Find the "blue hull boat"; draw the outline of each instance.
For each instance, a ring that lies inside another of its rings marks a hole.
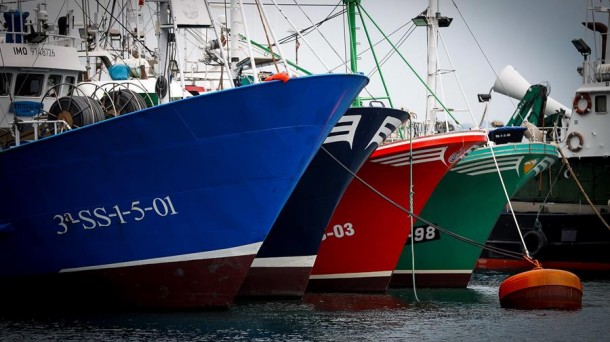
[[[397,109],[378,107],[362,107],[349,109],[333,129],[320,150],[315,156],[273,226],[267,238],[261,247],[238,294],[239,298],[267,298],[271,297],[298,298],[303,296],[308,282],[325,229],[342,195],[352,180],[353,176],[378,146],[407,119],[408,113]]]
[[[285,83],[276,81],[209,93],[149,108],[0,151],[0,190],[4,197],[0,211],[0,288],[4,303],[12,302],[22,306],[52,303],[117,307],[122,306],[156,308],[224,308],[230,305],[265,237],[316,152],[368,79],[358,75],[320,75],[291,79]]]

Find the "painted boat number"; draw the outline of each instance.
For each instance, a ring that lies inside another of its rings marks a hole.
[[[126,224],[131,220],[136,221],[140,221],[144,219],[148,212],[153,213],[161,217],[178,214],[169,196],[162,198],[154,198],[149,206],[144,207],[139,201],[133,201],[129,210],[122,210],[117,204],[108,209],[104,207],[98,207],[92,210],[87,209],[79,211],[76,215],[69,212],[55,215],[53,218],[60,228],[56,233],[60,235],[67,233],[69,229],[69,225],[81,224],[84,230],[91,230],[100,227],[106,227],[111,225],[114,220],[118,220],[119,224]]]
[[[414,243],[424,242],[429,241],[436,240],[440,239],[440,235],[436,228],[432,226],[421,226],[417,227],[414,227],[413,231],[414,235]],[[407,241],[407,245],[411,242],[411,238],[413,234],[409,234]]]
[[[332,231],[326,232],[322,237],[322,241],[326,240],[327,237],[343,238],[343,237],[347,236],[347,237],[355,235],[355,231],[352,224],[350,223],[346,223],[343,225],[334,225]]]

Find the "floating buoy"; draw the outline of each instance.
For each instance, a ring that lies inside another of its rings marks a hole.
[[[537,268],[535,269],[514,275],[506,279],[500,286],[499,291],[500,303],[502,307],[507,308],[530,309],[564,309],[569,310],[580,309],[582,305],[582,285],[580,279],[573,273],[561,270]]]

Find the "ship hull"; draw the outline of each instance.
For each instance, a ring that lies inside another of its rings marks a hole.
[[[411,222],[408,214],[404,209],[411,211],[409,193],[412,167],[413,190],[414,192],[412,213],[419,214],[438,183],[451,166],[473,147],[484,143],[486,138],[483,132],[463,132],[437,135],[415,139],[410,143],[406,141],[384,145],[377,149],[357,174],[358,178],[351,183],[341,200],[324,233],[323,238],[308,286],[308,291],[317,292],[385,292],[405,242],[411,230]],[[362,181],[371,186],[375,191],[366,186]]]
[[[552,145],[541,143],[500,144],[493,147],[493,155],[490,147],[482,147],[470,153],[445,175],[428,201],[420,216],[427,221],[480,245],[484,244],[507,201],[503,186],[510,197],[530,180],[556,162],[558,158],[557,149]],[[413,247],[415,257],[414,268],[411,250],[411,240],[407,241],[391,280],[390,287],[413,287],[413,273],[415,273],[415,283],[417,287],[463,288],[468,285],[473,270],[481,253],[481,247],[452,237],[418,220],[415,226],[416,231]],[[494,157],[501,173],[503,184],[500,181]]]
[[[3,198],[0,215],[0,285],[9,286],[29,277],[52,276],[61,284],[92,274],[116,283],[117,296],[123,304],[141,307],[170,308],[206,308],[227,307],[235,295],[270,228],[309,163],[332,128],[367,81],[365,77],[349,75],[324,75],[294,79],[286,83],[277,81],[211,93],[149,108],[0,152],[0,187]],[[136,296],[138,285],[147,281],[159,290],[144,300]],[[192,285],[185,288],[177,286],[170,274],[185,278],[181,282]],[[28,293],[21,293],[21,298],[27,301]],[[208,287],[195,284],[218,284]],[[70,292],[61,295],[71,299]]]
[[[408,113],[400,110],[378,107],[350,108],[331,132],[323,146],[318,152],[297,185],[264,242],[237,296],[245,298],[272,297],[299,298],[303,296],[321,241],[321,237],[338,202],[357,171],[382,141],[392,133],[407,118]]]

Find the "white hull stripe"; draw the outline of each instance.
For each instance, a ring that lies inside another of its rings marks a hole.
[[[444,155],[447,148],[446,146],[444,147],[434,148],[422,150],[413,151],[412,155],[408,152],[386,157],[376,158],[378,159],[372,159],[371,162],[385,164],[395,166],[399,166],[408,165],[412,161],[413,164],[428,162],[438,161],[442,161],[444,164]]]
[[[309,256],[283,257],[256,258],[254,260],[251,267],[266,267],[270,268],[275,267],[313,267],[316,259],[316,255],[311,255]]]
[[[469,163],[465,165],[458,165],[452,168],[452,172],[465,173],[470,176],[497,172],[495,164],[492,158],[488,160],[473,163]],[[498,167],[500,168],[500,171],[506,171],[513,170],[519,174],[519,169],[518,167],[524,157],[520,155],[519,157],[497,158]]]
[[[473,270],[417,270],[416,269],[415,274],[471,274]],[[396,270],[392,273],[395,274],[413,274],[412,270]]]
[[[256,254],[263,243],[261,242],[236,247],[218,250],[180,255],[156,258],[108,264],[64,269],[60,270],[60,273],[93,270],[117,268],[135,266],[158,264],[167,263],[217,258],[230,257],[235,257]]]
[[[319,275],[311,275],[309,279],[338,279],[357,278],[380,277],[387,277],[392,275],[392,271],[379,271],[377,272],[373,272],[351,273],[327,274]]]
[[[555,160],[552,158],[548,157],[544,157],[542,161],[536,165],[533,169],[534,172],[535,170],[535,175],[537,175],[544,170],[548,168],[550,168],[550,166],[554,164]]]

